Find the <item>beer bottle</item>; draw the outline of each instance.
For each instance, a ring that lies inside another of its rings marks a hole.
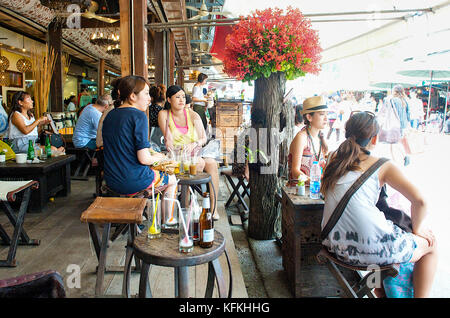
[[[34,148],[33,141],[31,140],[29,140],[29,144],[27,154],[27,162],[28,160],[33,161],[34,159]]]
[[[45,150],[47,157],[47,158],[51,158],[51,146],[48,134],[46,137],[45,144]]]
[[[208,248],[212,247],[214,240],[214,231],[212,213],[210,209],[210,201],[209,194],[205,193],[203,196],[202,212],[199,219],[199,225],[200,235],[199,246],[203,248]]]

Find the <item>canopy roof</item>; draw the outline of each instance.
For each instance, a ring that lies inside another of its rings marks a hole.
[[[373,0],[367,1],[355,0],[337,1],[333,0],[329,1],[325,0],[318,1],[302,0],[278,0],[275,2],[272,0],[226,0],[222,11],[231,12],[235,18],[241,15],[247,15],[256,9],[264,9],[272,7],[276,7],[285,9],[290,6],[300,9],[304,15],[315,14],[321,14],[324,16],[318,17],[311,17],[313,28],[318,30],[322,47],[326,49],[355,37],[386,25],[394,20],[361,21],[345,22],[313,22],[316,21],[338,19],[350,19],[354,20],[366,18],[399,18],[414,12],[403,12],[388,14],[357,14],[336,16],[335,13],[350,12],[385,11],[386,10],[405,10],[430,8],[450,1],[436,0]]]

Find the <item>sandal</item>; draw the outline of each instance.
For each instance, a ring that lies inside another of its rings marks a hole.
[[[213,221],[218,221],[220,218],[219,214],[217,213],[213,215]]]

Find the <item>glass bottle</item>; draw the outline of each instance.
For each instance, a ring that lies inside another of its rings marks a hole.
[[[29,144],[27,154],[27,160],[32,161],[34,160],[34,145],[32,140],[29,140]]]
[[[49,137],[47,134],[45,141],[45,150],[47,157],[47,158],[51,158],[52,154],[51,153],[51,146],[49,138]]]
[[[214,231],[212,213],[210,209],[210,201],[209,194],[205,193],[203,196],[202,212],[199,219],[199,231],[200,233],[199,246],[203,248],[208,248],[212,247],[214,240]]]

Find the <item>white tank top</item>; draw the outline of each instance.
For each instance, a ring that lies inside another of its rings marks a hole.
[[[37,125],[29,134],[23,134],[12,122],[10,117],[9,124],[9,131],[8,138],[11,139],[21,138],[23,137],[38,136],[38,129]],[[32,117],[28,120],[24,115],[19,112],[14,112],[18,114],[23,118],[25,125],[26,126],[30,125],[36,120],[34,119],[36,118]]]

